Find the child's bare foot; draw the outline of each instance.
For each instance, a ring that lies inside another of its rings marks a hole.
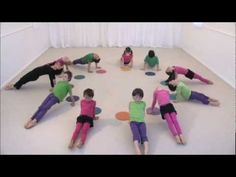
[[[217,101],[210,101],[209,104],[213,106],[219,106],[221,104]]]
[[[182,134],[179,135],[182,145],[183,144],[184,146],[185,142],[184,138]]]
[[[13,84],[8,84],[10,85],[7,85],[3,88],[6,90],[11,90],[15,88]]]
[[[71,140],[69,145],[68,148],[71,149],[73,148],[74,142],[75,141]]]
[[[216,99],[210,98],[207,100],[214,102],[220,102]]]
[[[177,135],[174,137],[176,138],[176,142],[179,144],[182,144],[181,141],[180,137]]]
[[[37,120],[35,119],[32,120],[31,118],[25,125],[24,128],[29,129],[33,127],[37,124]]]
[[[79,148],[80,148],[84,145],[83,144],[80,140],[76,147]]]
[[[206,83],[212,85],[214,83],[212,81],[208,80],[208,83]]]

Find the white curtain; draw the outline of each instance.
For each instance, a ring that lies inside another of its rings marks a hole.
[[[107,47],[123,47],[127,46],[144,47],[159,47],[170,48],[178,46],[179,38],[181,30],[181,23],[49,23],[49,34],[52,47],[58,48],[75,47],[100,47],[98,46]]]

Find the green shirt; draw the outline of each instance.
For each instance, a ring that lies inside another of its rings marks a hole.
[[[159,64],[159,60],[158,57],[154,56],[155,57],[149,57],[148,55],[146,56],[144,61],[146,62],[144,63],[149,63],[147,64],[151,67],[153,67],[157,64]]]
[[[94,54],[92,53],[90,53],[86,55],[82,58],[82,62],[87,63],[92,62],[94,58]]]
[[[145,112],[146,103],[144,101],[136,102],[132,101],[134,102],[130,102],[130,120],[133,121],[140,122],[144,122],[144,118]]]
[[[70,91],[71,93],[72,86],[67,82],[69,81],[58,81],[56,85],[55,85],[53,89],[53,94],[61,101],[59,102],[63,101],[63,100]]]
[[[178,86],[177,84],[176,93],[176,100],[179,101],[183,101],[188,100],[191,94],[191,92],[190,88],[186,86],[183,82],[179,82]]]

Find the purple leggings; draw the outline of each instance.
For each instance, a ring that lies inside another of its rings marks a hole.
[[[40,120],[45,114],[54,104],[59,103],[59,99],[55,96],[54,95],[52,92],[51,95],[50,93],[39,107],[38,109],[32,117],[32,119],[36,119],[38,123],[39,120],[40,122]]]
[[[143,142],[148,141],[148,139],[146,133],[146,124],[143,122],[139,122],[131,121],[130,124],[131,129],[133,136],[133,141],[137,140],[138,142],[143,144]]]
[[[79,64],[83,64],[81,65],[88,64],[88,63],[83,61],[83,58],[78,58],[80,59],[76,59],[72,62],[74,65]]]
[[[200,101],[204,104],[209,104],[209,100],[208,99],[210,98],[205,95],[201,93],[193,91],[191,91],[191,96],[190,94],[189,100],[196,100]]]

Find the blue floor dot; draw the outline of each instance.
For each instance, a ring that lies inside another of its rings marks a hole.
[[[154,76],[155,74],[155,72],[146,72],[145,74],[148,76]]]
[[[177,94],[173,93],[171,94],[170,95],[170,99],[172,100],[176,100],[176,95]]]
[[[86,77],[83,75],[77,75],[73,77],[75,78],[73,79],[84,79]]]
[[[79,100],[79,96],[77,96],[73,95],[74,100],[75,102]],[[72,102],[71,97],[69,95],[66,99],[66,101],[71,102]]]
[[[96,106],[95,114],[100,114],[102,112],[101,108],[97,107]]]

